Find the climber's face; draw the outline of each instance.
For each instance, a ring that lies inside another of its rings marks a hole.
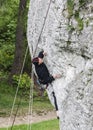
[[[38,58],[39,60],[38,64],[39,62],[39,65],[43,63],[43,59],[42,58]]]

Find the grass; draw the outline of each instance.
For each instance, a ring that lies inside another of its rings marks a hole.
[[[9,116],[10,114],[13,102],[16,90],[16,88],[11,86],[7,85],[7,83],[2,81],[0,84],[0,116]],[[53,108],[47,96],[42,97],[38,96],[36,96],[34,97],[33,108],[34,112],[39,113],[39,114],[45,111],[49,111],[53,110]],[[18,114],[19,115],[24,115],[28,112],[29,100],[29,96],[25,95],[24,95],[22,96],[21,96],[21,100],[19,109]],[[14,109],[14,113],[12,114],[14,114],[18,105],[20,99],[20,95],[23,95],[21,94],[23,93],[19,91],[18,94]]]
[[[72,16],[73,14],[74,5],[74,1],[72,0],[67,0],[67,3],[68,15],[69,20]]]
[[[56,120],[51,120],[45,121],[38,123],[32,124],[31,126],[31,130],[59,130],[59,121],[55,119]],[[25,130],[30,126],[26,125],[20,125],[19,126],[15,126],[14,125],[13,130]],[[0,130],[6,130],[6,128],[0,128]],[[9,128],[9,130],[10,130],[10,129]]]
[[[78,24],[77,30],[78,28],[79,31],[83,30],[84,24],[83,26],[83,21],[80,17],[79,15],[79,11],[75,11],[75,12],[74,16]]]
[[[86,3],[86,0],[79,0],[80,7]]]

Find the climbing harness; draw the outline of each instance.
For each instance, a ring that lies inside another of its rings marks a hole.
[[[57,99],[56,98],[54,90],[52,91],[52,95],[54,99],[54,103],[56,111],[58,111]],[[50,84],[47,84],[46,85],[45,89],[47,89],[49,85]],[[53,86],[51,82],[50,85],[52,86],[53,89]],[[40,85],[41,85],[39,81],[38,81]]]
[[[54,97],[54,102],[55,110],[58,111],[57,99],[56,98],[54,90],[52,92],[53,99]],[[52,88],[53,88],[53,87],[52,83],[49,83],[48,85],[47,83],[45,89],[47,89],[49,85],[50,84]]]

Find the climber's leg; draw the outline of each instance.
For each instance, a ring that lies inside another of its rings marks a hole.
[[[53,94],[55,107],[57,114],[57,119],[59,119],[58,110],[57,100],[55,94],[53,90],[52,94]]]
[[[54,98],[54,102],[56,111],[58,111],[58,107],[56,97],[54,92],[52,92]]]

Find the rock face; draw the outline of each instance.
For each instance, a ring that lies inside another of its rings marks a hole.
[[[51,73],[51,74],[55,74],[59,73],[62,74],[62,78],[55,80],[52,87],[50,86],[47,90],[50,99],[52,104],[53,104],[53,99],[51,93],[51,89],[53,86],[57,100],[59,110],[60,122],[60,130],[93,130],[93,0],[52,0],[50,6],[50,7],[43,31],[38,46],[36,53],[37,52],[41,49],[43,49],[47,52],[47,56],[45,59],[48,67]],[[31,55],[33,54],[37,45],[39,36],[43,25],[46,14],[50,1],[51,0],[30,0],[30,5],[28,15],[28,32],[27,34],[29,47],[30,49]]]

